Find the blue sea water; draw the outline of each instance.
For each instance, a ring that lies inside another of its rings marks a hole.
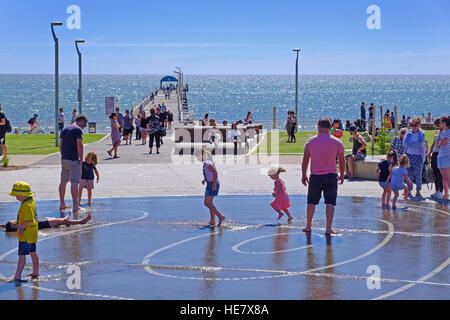
[[[450,113],[450,75],[329,75],[306,75],[299,78],[299,118],[306,120],[314,120],[324,117],[347,119],[359,118],[361,102],[372,103],[392,110],[394,105],[398,106],[399,114],[415,116],[430,112],[435,116]],[[229,121],[243,119],[249,110],[253,111],[256,120],[272,120],[273,107],[277,105],[277,117],[285,120],[287,111],[295,109],[295,77],[282,75],[250,75],[246,76],[222,75],[185,75],[185,82],[189,83],[190,90],[188,96],[190,107],[197,119],[208,112],[213,119]],[[38,113],[41,121],[54,121],[54,75],[0,75],[0,103],[11,122],[26,122],[34,113]],[[159,85],[160,75],[84,75],[83,80],[83,111],[91,121],[105,121],[104,106],[104,96],[114,96],[119,99],[122,110],[130,108],[134,102],[139,102]],[[78,107],[77,99],[78,75],[60,75],[60,106],[64,108],[67,118],[73,109]]]

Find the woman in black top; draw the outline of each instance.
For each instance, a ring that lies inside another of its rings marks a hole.
[[[147,127],[149,132],[150,141],[149,144],[150,150],[149,154],[152,154],[154,141],[156,138],[156,144],[157,154],[160,154],[159,150],[160,148],[161,136],[162,126],[162,122],[160,116],[161,115],[156,114],[155,109],[151,109],[150,111],[151,115],[148,119],[148,123]]]
[[[142,114],[142,116],[140,122],[140,126],[139,130],[141,131],[142,143],[142,145],[145,145],[147,143],[148,129],[148,118],[146,118],[146,115],[144,111]]]
[[[171,130],[172,123],[174,120],[174,119],[173,115],[170,110],[167,111],[168,115],[168,129]]]
[[[367,149],[367,144],[362,136],[358,134],[357,130],[355,126],[351,126],[349,130],[353,138],[353,146],[352,153],[345,156],[345,158],[348,164],[346,178],[351,179],[354,177],[354,161],[364,160],[366,157]]]

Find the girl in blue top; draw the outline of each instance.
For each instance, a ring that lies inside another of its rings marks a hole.
[[[394,197],[392,203],[392,208],[396,210],[396,203],[399,196],[399,190],[404,190],[404,199],[405,201],[409,200],[408,195],[408,187],[405,183],[405,180],[412,189],[413,185],[408,175],[407,169],[409,164],[409,160],[406,154],[401,156],[399,162],[400,166],[393,168],[391,173],[386,181],[388,183],[390,183],[391,188],[394,193]]]

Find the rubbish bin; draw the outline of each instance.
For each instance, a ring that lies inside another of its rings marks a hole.
[[[89,133],[91,134],[95,134],[96,132],[96,122],[89,122],[88,127],[89,125]]]

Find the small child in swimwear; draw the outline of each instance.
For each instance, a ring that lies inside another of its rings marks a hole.
[[[377,176],[379,181],[379,185],[383,188],[382,201],[382,207],[389,207],[390,200],[392,191],[391,186],[387,183],[387,179],[391,173],[393,168],[397,163],[397,153],[394,151],[392,151],[387,154],[386,160],[382,160],[378,165],[377,170]]]
[[[399,196],[399,191],[404,189],[404,199],[405,201],[409,200],[408,196],[409,192],[408,187],[405,183],[405,180],[412,189],[413,185],[408,175],[407,169],[409,164],[408,156],[405,154],[401,156],[399,162],[399,166],[393,168],[391,173],[386,181],[388,184],[389,182],[394,193],[394,197],[392,203],[392,208],[396,210],[396,203]]]
[[[94,172],[97,179],[97,185],[99,182],[99,175],[98,171],[96,167],[97,163],[97,157],[96,153],[92,152],[86,156],[85,160],[82,165],[82,175],[79,187],[79,205],[81,205],[81,201],[83,189],[87,189],[88,195],[88,205],[93,205],[92,198],[92,191],[94,188]]]
[[[283,211],[288,215],[288,221],[292,221],[293,218],[288,210],[291,206],[288,194],[287,194],[285,185],[284,181],[280,179],[279,174],[282,172],[286,172],[285,168],[279,167],[271,167],[268,172],[269,177],[274,180],[274,192],[271,194],[276,198],[271,204],[272,208],[279,214],[278,219],[279,220],[284,216]]]

